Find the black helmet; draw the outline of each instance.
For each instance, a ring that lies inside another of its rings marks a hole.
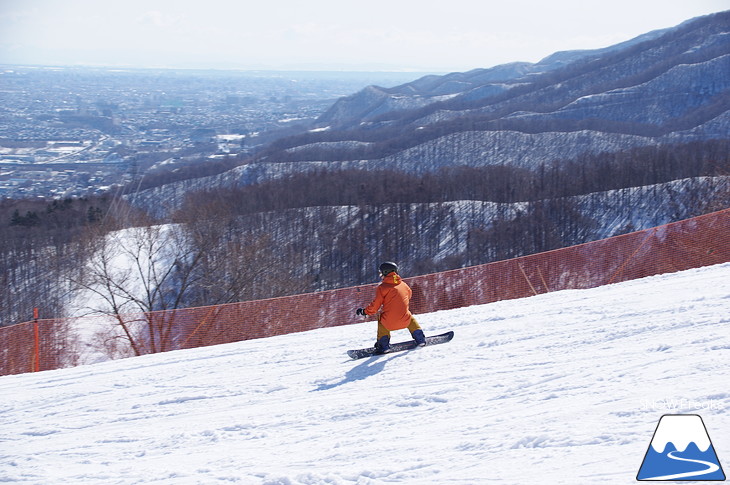
[[[384,277],[391,273],[392,272],[398,272],[398,265],[392,262],[384,262],[379,266],[379,270],[380,274]]]

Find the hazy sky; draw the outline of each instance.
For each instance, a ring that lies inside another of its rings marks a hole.
[[[655,29],[670,27],[693,17],[730,9],[729,0],[356,0],[0,0],[0,64],[100,65],[109,66],[207,68],[353,70],[462,71],[514,61],[536,61],[558,50],[606,47]]]

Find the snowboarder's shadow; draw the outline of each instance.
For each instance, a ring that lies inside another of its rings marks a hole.
[[[387,363],[400,357],[405,356],[408,352],[399,352],[388,355],[379,355],[370,357],[361,363],[349,370],[340,381],[333,383],[321,383],[312,391],[322,391],[332,389],[341,385],[365,379],[377,374],[382,371]]]

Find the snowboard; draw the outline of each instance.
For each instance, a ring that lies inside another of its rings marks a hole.
[[[361,349],[349,350],[346,352],[353,360],[376,355],[386,355],[384,354],[379,354],[374,347]],[[434,345],[448,342],[453,339],[454,334],[453,330],[443,334],[426,337],[426,345]],[[389,353],[413,349],[418,348],[414,339],[409,341],[401,342],[390,345]]]

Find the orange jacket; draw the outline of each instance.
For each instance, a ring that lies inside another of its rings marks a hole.
[[[383,280],[381,284],[377,287],[375,299],[365,308],[365,312],[369,315],[374,315],[382,307],[382,312],[379,320],[382,325],[389,330],[399,330],[407,327],[410,323],[412,315],[409,309],[409,304],[412,294],[412,290],[401,278],[397,273],[394,272],[387,275]]]

